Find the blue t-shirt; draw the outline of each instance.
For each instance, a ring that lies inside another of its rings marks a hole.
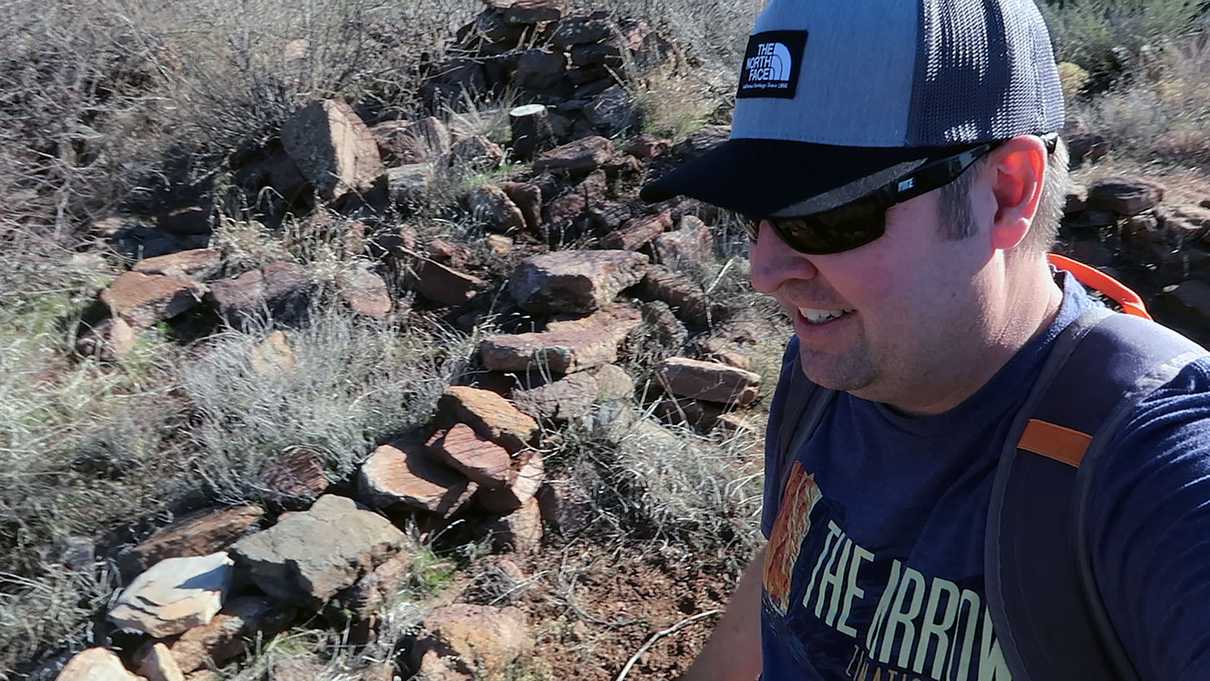
[[[1012,421],[1057,336],[1093,302],[1070,275],[1063,275],[1064,300],[1054,324],[1031,340],[979,391],[949,412],[931,416],[909,416],[841,392],[789,469],[784,494],[774,483],[782,471],[767,468],[762,530],[767,539],[762,606],[763,680],[1004,681],[1010,679],[984,598],[984,534],[996,465]],[[1210,362],[1199,359],[1140,405],[1134,417],[1119,430],[1103,461],[1089,515],[1095,577],[1116,631],[1144,681],[1210,679]],[[776,398],[770,409],[767,466],[772,467],[783,407]],[[786,357],[798,351],[793,338]]]

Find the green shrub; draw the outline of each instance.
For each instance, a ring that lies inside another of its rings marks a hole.
[[[1141,59],[1146,47],[1157,49],[1166,43],[1197,31],[1205,27],[1205,7],[1199,0],[1066,0],[1061,2],[1053,2],[1043,6],[1059,61],[1075,62],[1096,77],[1113,75],[1130,66],[1127,62]]]

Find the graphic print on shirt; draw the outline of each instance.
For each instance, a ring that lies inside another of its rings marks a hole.
[[[799,670],[812,670],[823,678],[859,681],[1011,681],[983,595],[983,575],[955,581],[925,574],[898,557],[882,556],[852,540],[843,529],[843,512],[830,502],[798,461],[792,464],[767,549],[762,604],[768,629],[780,639]]]

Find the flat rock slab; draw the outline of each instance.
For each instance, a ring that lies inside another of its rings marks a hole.
[[[674,357],[663,361],[657,369],[657,374],[661,382],[671,394],[723,404],[736,404],[742,406],[751,404],[759,394],[760,375],[723,364],[678,357]]]
[[[230,549],[238,565],[248,571],[253,582],[270,597],[285,603],[305,603],[315,610],[401,549],[406,540],[405,535],[381,515],[358,508],[354,500],[327,494],[319,498],[309,511],[284,514],[276,525],[269,529],[242,539]]]
[[[513,390],[512,399],[522,411],[537,419],[565,422],[585,417],[590,414],[592,406],[598,398],[599,384],[592,372],[585,371],[571,374],[551,383],[527,390]]]
[[[138,681],[138,677],[126,670],[118,656],[109,650],[102,648],[91,648],[81,652],[73,657],[56,677],[56,681]]]
[[[617,231],[607,236],[603,241],[603,245],[607,248],[635,251],[653,241],[671,227],[671,215],[668,210],[653,216],[641,216],[628,221]]]
[[[241,597],[233,599],[206,625],[189,630],[177,638],[163,642],[179,669],[184,673],[189,674],[205,667],[208,660],[218,665],[243,654],[247,645],[246,639],[260,633],[267,639],[287,626],[293,615],[291,610],[279,608],[269,600],[261,597]],[[135,656],[141,661],[153,653],[153,646],[148,645]]]
[[[475,276],[457,270],[451,267],[432,260],[425,259],[421,261],[417,267],[415,287],[418,293],[427,300],[441,305],[454,306],[466,303],[488,286],[488,282]]]
[[[589,313],[609,304],[619,292],[639,282],[647,271],[649,261],[646,255],[623,250],[600,250],[596,251],[562,251],[531,257],[521,262],[513,273],[509,284],[511,297],[521,308],[534,313]]]
[[[257,506],[248,505],[217,510],[206,510],[186,516],[156,532],[146,540],[122,553],[118,561],[126,568],[141,572],[165,559],[204,556],[222,551],[257,526],[264,514],[263,510]]]
[[[480,490],[476,498],[480,507],[489,512],[501,514],[510,513],[520,508],[537,494],[545,479],[544,461],[538,452],[530,450],[517,457],[516,467],[510,474],[510,482],[506,487]]]
[[[614,362],[617,358],[619,346],[629,332],[642,323],[641,313],[628,305],[610,305],[582,319],[549,323],[547,331],[531,333],[489,336],[482,341],[479,348],[481,360],[487,369],[502,371],[522,371],[546,369],[555,374],[562,375]]]
[[[234,563],[224,551],[208,555],[165,559],[141,574],[124,590],[108,614],[108,619],[121,629],[140,632],[159,638],[170,636],[207,623],[218,613],[234,579]]]
[[[365,193],[371,190],[376,182],[385,172],[374,136],[348,104],[339,100],[320,100],[309,104],[297,112],[282,125],[281,137],[283,146],[304,176],[326,200],[336,200],[350,193]]]
[[[426,654],[436,653],[450,669],[479,678],[496,678],[502,675],[513,662],[532,651],[533,641],[524,612],[514,607],[499,608],[479,605],[457,604],[434,609],[426,618],[411,652],[414,665],[418,667]]]
[[[605,137],[593,136],[574,141],[546,152],[534,161],[534,170],[540,172],[544,170],[561,171],[573,174],[589,173],[606,165],[614,156],[613,144]]]
[[[222,264],[221,253],[216,249],[207,248],[188,250],[142,260],[136,263],[132,270],[143,274],[171,276],[195,280],[203,280],[209,278],[218,271]]]
[[[1133,177],[1112,177],[1095,181],[1088,187],[1087,208],[1108,210],[1123,216],[1133,216],[1155,207],[1163,199],[1165,192],[1163,185],[1143,178]]]
[[[243,327],[264,315],[266,311],[273,316],[288,319],[297,318],[304,313],[314,286],[309,274],[303,266],[288,261],[281,261],[267,264],[263,269],[249,271],[238,276],[217,281],[211,284],[207,299],[223,319],[234,326]]]
[[[468,425],[460,423],[454,425],[438,440],[430,447],[431,451],[446,464],[459,471],[472,481],[487,487],[499,487],[507,484],[511,458],[507,450],[487,439],[480,436]]]
[[[503,447],[512,454],[529,446],[538,435],[539,427],[536,421],[523,413],[501,396],[493,392],[465,386],[452,386],[446,389],[438,404],[439,416],[449,423],[465,423],[481,436]]]
[[[358,476],[359,490],[363,499],[377,508],[388,508],[400,504],[446,517],[458,509],[471,492],[465,477],[442,463],[420,443],[406,440],[401,440],[377,448],[362,466]]]
[[[100,299],[109,309],[112,315],[121,319],[135,329],[149,328],[157,323],[174,317],[196,306],[204,294],[204,288],[192,280],[183,277],[148,274],[132,271],[123,273],[105,290],[100,294]]]

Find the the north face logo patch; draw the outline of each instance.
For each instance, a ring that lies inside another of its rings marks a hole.
[[[794,98],[807,38],[807,31],[772,31],[751,36],[742,65],[737,98]]]

